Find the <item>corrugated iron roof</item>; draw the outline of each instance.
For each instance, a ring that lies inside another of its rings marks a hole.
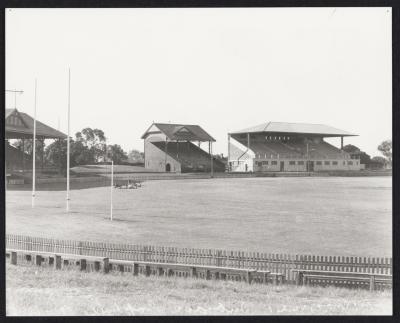
[[[16,109],[6,109],[6,115],[5,119],[6,119],[15,113],[20,117],[24,125],[25,126],[18,126],[10,125],[6,123],[5,127],[6,133],[6,138],[8,133],[13,133],[25,135],[33,135],[34,125],[34,119],[29,115],[25,113],[20,112]],[[43,123],[36,119],[36,135],[39,137],[43,137],[53,139],[57,138],[64,139],[68,136],[65,134]]]
[[[287,133],[310,134],[314,134],[330,136],[356,136],[358,135],[349,132],[332,127],[327,125],[319,124],[298,123],[276,122],[268,122],[256,126],[233,132],[230,134],[255,133]]]
[[[215,141],[215,139],[210,135],[202,128],[198,125],[179,124],[161,123],[153,123],[152,126],[155,126],[171,140],[176,140],[199,141]],[[143,139],[148,135],[148,130],[142,135],[141,139]],[[152,127],[150,125],[149,129]]]

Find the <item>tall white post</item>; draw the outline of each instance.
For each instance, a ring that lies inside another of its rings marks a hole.
[[[33,153],[33,159],[32,164],[33,162],[32,173],[32,208],[34,208],[35,204],[35,194],[36,174],[36,114],[37,94],[37,79],[35,79],[34,103],[34,122],[33,141],[32,149]]]
[[[67,186],[66,205],[66,211],[69,212],[69,203],[70,197],[69,199],[70,179],[70,68],[68,71],[68,77],[69,75],[68,82],[68,115],[67,120],[68,126],[67,145]]]
[[[110,202],[111,200],[110,207],[110,216],[111,222],[113,219],[113,159],[111,162],[111,181],[110,198]]]

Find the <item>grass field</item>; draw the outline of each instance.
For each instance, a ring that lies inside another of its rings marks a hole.
[[[110,187],[101,187],[71,191],[70,214],[65,214],[65,191],[37,191],[36,207],[32,210],[30,191],[6,191],[6,232],[10,233],[55,238],[157,245],[193,248],[213,248],[276,253],[357,256],[391,256],[392,186],[391,177],[300,177],[296,178],[247,178],[147,181],[142,188],[135,190],[114,190],[114,221],[109,222],[110,204]]]
[[[71,168],[72,173],[77,174],[83,175],[84,174],[109,174],[110,172],[110,165],[86,165],[82,166],[78,166]],[[134,173],[149,172],[142,166],[119,165],[118,165],[114,165],[114,174],[123,173]]]
[[[82,273],[78,271],[55,271],[45,268],[6,265],[6,315],[27,315],[32,316],[45,315],[392,315],[392,295],[390,291],[374,292],[336,288],[309,287],[258,285],[227,281],[209,281],[178,278],[133,276],[128,274],[111,273],[107,275],[96,273]]]

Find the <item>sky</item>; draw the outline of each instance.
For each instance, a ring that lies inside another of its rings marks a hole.
[[[67,134],[68,70],[71,69],[71,136],[86,127],[103,129],[109,144],[120,144],[125,151],[133,149],[144,150],[141,136],[153,122],[199,124],[217,140],[212,152],[227,155],[227,133],[271,121],[327,124],[359,135],[344,139],[344,144],[354,144],[372,156],[379,155],[377,147],[383,140],[391,139],[392,129],[391,24],[392,14],[389,8],[271,8],[167,9],[6,9],[6,89],[24,90],[17,97],[16,108],[33,116],[34,106],[34,83],[37,78],[37,119]],[[6,94],[6,108],[14,108],[14,94]],[[339,147],[340,138],[328,140]]]

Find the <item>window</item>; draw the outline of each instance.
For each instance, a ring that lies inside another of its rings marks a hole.
[[[300,165],[304,165],[304,161],[298,161],[298,163],[296,164]]]
[[[333,161],[332,164],[333,165],[338,165],[338,162],[337,161]]]
[[[322,165],[322,161],[316,161],[316,165]]]
[[[353,162],[352,161],[348,161],[348,165],[353,165]]]
[[[289,165],[295,165],[295,161],[289,161]]]
[[[277,165],[277,161],[271,161],[271,165]]]
[[[268,165],[268,161],[264,161],[263,160],[262,165]]]
[[[257,164],[258,166],[262,166],[262,162],[257,162]]]
[[[324,165],[330,165],[330,161],[326,161],[325,160]]]

